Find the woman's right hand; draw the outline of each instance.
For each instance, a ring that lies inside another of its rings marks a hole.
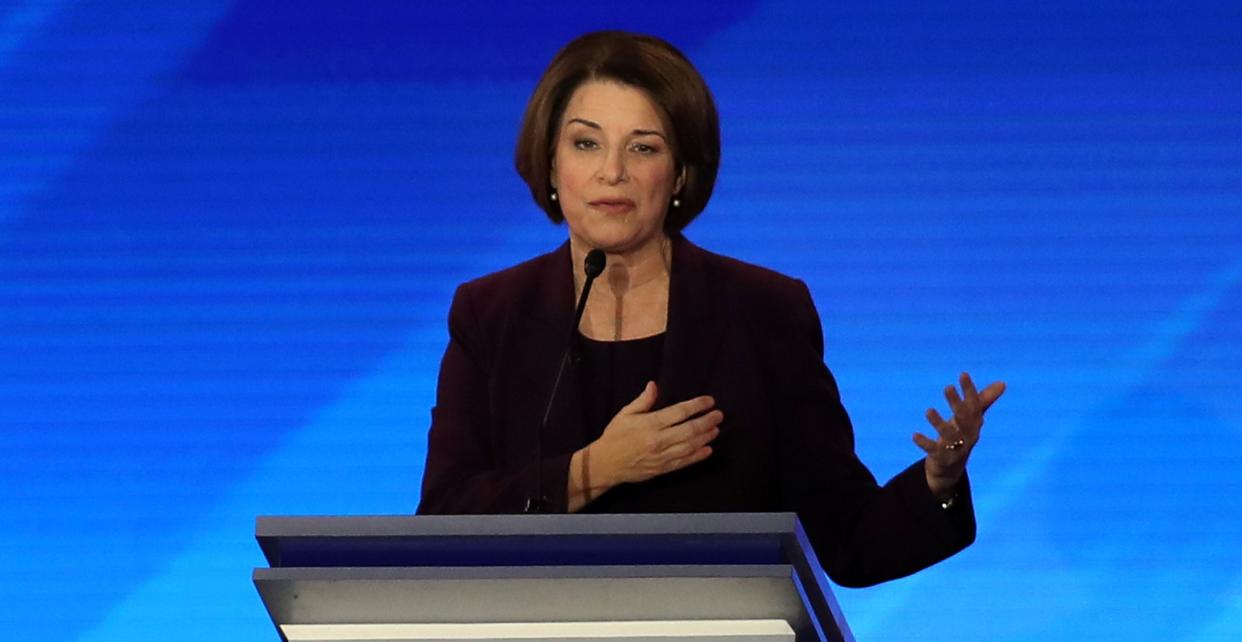
[[[622,483],[639,482],[692,465],[709,457],[713,451],[708,444],[718,436],[723,414],[710,396],[702,396],[675,404],[656,411],[650,411],[657,398],[657,385],[649,381],[639,396],[620,410],[597,440],[589,446],[592,484],[603,490]]]

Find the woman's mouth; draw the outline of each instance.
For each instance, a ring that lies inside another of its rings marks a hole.
[[[627,199],[601,199],[589,202],[591,207],[608,214],[624,214],[632,211],[635,207],[634,201]]]

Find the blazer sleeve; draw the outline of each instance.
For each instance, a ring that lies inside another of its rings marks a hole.
[[[823,336],[819,317],[806,285],[798,280],[786,320],[794,326],[775,334],[771,354],[777,387],[775,412],[779,423],[778,451],[781,489],[786,507],[799,515],[825,570],[836,583],[851,587],[868,586],[914,573],[946,558],[968,546],[975,538],[976,529],[968,479],[960,481],[953,506],[945,510],[927,487],[922,458],[881,486],[855,454],[853,428],[840,400],[836,382],[823,361]]]
[[[519,465],[505,464],[502,452],[503,442],[495,432],[499,423],[493,415],[492,391],[495,384],[491,375],[493,360],[490,347],[500,340],[486,329],[476,313],[468,284],[457,288],[449,313],[449,342],[442,360],[428,441],[428,449],[418,514],[494,514],[522,512],[528,499],[535,493],[537,470],[533,460]],[[552,512],[565,512],[569,463],[572,453],[560,453],[543,458],[543,493]]]

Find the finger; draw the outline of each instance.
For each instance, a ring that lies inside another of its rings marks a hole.
[[[720,432],[719,422],[720,418],[712,418],[710,423],[706,424],[702,427],[695,427],[693,432],[681,440],[674,443],[685,444],[690,444],[692,451],[709,443],[719,436]]]
[[[661,427],[668,427],[677,425],[696,415],[700,414],[714,407],[714,399],[709,396],[702,396],[666,407],[652,414],[654,420]]]
[[[970,450],[970,446],[964,442],[958,441],[947,444],[942,441],[933,440],[925,435],[917,432],[913,436],[913,442],[931,458],[941,465],[949,465],[958,461],[964,461]]]
[[[930,455],[936,454],[938,450],[938,442],[920,433],[916,432],[913,435],[913,440],[916,445],[925,452]]]
[[[974,383],[968,372],[962,372],[959,377],[959,383],[965,401],[973,407],[979,407],[979,397]]]
[[[950,407],[954,415],[962,415],[966,414],[967,410],[955,387],[951,385],[944,388],[944,396]]]
[[[933,408],[929,408],[926,412],[926,418],[928,422],[937,432],[942,437],[948,439],[956,439],[958,432],[956,426],[944,420],[937,410]]]
[[[657,437],[658,450],[662,451],[677,444],[692,441],[716,429],[723,419],[723,413],[717,409],[705,414],[661,431]]]
[[[636,414],[648,412],[655,403],[657,396],[657,385],[652,381],[648,381],[644,388],[636,398],[620,410],[617,414]]]
[[[981,410],[986,411],[1005,391],[1007,387],[1006,383],[1002,381],[997,381],[987,386],[980,393],[980,398]]]
[[[658,460],[663,460],[665,463],[684,458],[691,455],[706,446],[719,435],[719,428],[713,428],[707,432],[684,441],[672,445],[657,454]]]
[[[687,456],[671,460],[666,463],[662,469],[662,473],[668,473],[686,467],[704,460],[712,454],[713,450],[710,446],[705,446]]]

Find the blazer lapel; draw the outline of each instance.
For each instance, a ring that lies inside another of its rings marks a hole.
[[[679,234],[673,240],[668,319],[660,374],[658,408],[677,403],[707,393],[718,354],[729,318],[726,311],[717,309],[721,302],[711,282],[706,253]]]

